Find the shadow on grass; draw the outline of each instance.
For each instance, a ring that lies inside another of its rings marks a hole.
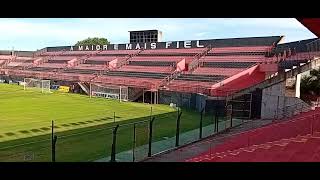
[[[5,135],[10,136],[14,136],[15,134],[16,133],[9,132],[7,133],[5,133]]]
[[[132,119],[131,119],[114,123],[109,123],[59,132],[56,133],[58,137],[57,146],[57,161],[69,161],[73,162],[95,160],[108,156],[111,152],[112,136],[112,130],[118,123],[120,126],[117,137],[117,152],[129,150],[132,148],[133,132],[134,122],[141,125],[136,127],[137,132],[143,132],[141,135],[141,143],[137,143],[140,145],[146,144],[148,136],[148,127],[150,116]],[[9,161],[4,157],[11,154],[24,152],[27,151],[31,151],[40,154],[35,161],[47,161],[51,155],[50,153],[42,152],[41,148],[45,147],[50,148],[51,146],[51,134],[46,134],[32,137],[13,140],[2,142],[0,144],[0,161]],[[163,139],[163,137],[175,137],[177,112],[169,112],[171,113],[166,113],[155,115],[154,134],[153,136],[154,140],[158,140]],[[198,128],[199,122],[199,113],[192,111],[183,111],[183,113],[181,122],[185,122],[186,126],[181,129],[181,133],[189,130]],[[103,120],[114,119],[109,117],[104,118],[75,123],[61,124],[64,127],[79,127],[79,125],[103,121]],[[10,161],[24,161],[20,159],[10,159]],[[42,131],[38,129],[31,129],[32,132],[36,131],[37,132]],[[49,127],[44,127],[47,129],[41,128],[44,131],[48,131]],[[24,134],[30,133],[28,130],[19,133],[26,133]]]
[[[82,121],[73,123],[63,124],[60,126],[65,127],[78,127],[80,125],[93,124],[97,122],[98,122],[106,121],[114,118],[109,117],[104,117],[102,118],[101,118],[93,120]],[[16,135],[16,133],[27,134],[32,133],[30,132],[36,133],[40,132],[47,131],[51,130],[51,127],[42,127],[40,128],[27,130],[23,130],[16,132],[8,132],[3,135],[10,136]],[[55,125],[54,128],[58,129],[62,127]],[[120,116],[116,116],[116,118],[121,118]]]

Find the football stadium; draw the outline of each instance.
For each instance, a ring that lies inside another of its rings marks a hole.
[[[319,94],[302,89],[313,81],[304,76],[313,75],[319,78],[320,54],[320,40],[315,38],[283,43],[285,35],[274,36],[246,37],[212,39],[169,41],[162,41],[162,32],[158,30],[145,30],[141,31],[130,31],[129,43],[117,44],[95,44],[48,47],[35,51],[0,50],[0,162],[158,162],[162,161],[185,162],[246,162],[281,161],[286,162],[309,161],[320,161],[320,123]],[[320,19],[297,19],[301,23],[318,37]],[[320,87],[318,83],[313,87]]]

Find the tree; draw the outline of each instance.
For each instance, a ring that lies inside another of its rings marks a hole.
[[[103,45],[110,44],[110,42],[105,38],[100,38],[96,37],[92,38],[88,37],[90,38],[85,39],[81,41],[78,41],[75,45],[75,46],[84,45],[82,46],[89,45]]]
[[[320,68],[318,69],[314,69],[310,71],[310,75],[308,76],[304,76],[301,80],[300,88],[302,97],[301,98],[308,101],[313,97],[319,97],[320,93]]]

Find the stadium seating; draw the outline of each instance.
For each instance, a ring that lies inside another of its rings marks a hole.
[[[215,54],[222,53],[230,53],[230,54],[242,52],[246,52],[251,53],[249,52],[255,53],[259,53],[263,55],[264,55],[264,53],[271,50],[271,47],[269,46],[241,46],[237,47],[230,47],[216,48],[212,48],[212,49],[209,53],[209,54],[211,53]]]
[[[149,55],[156,56],[161,55],[178,56],[192,56],[202,52],[206,50],[206,48],[192,48],[188,49],[163,49],[149,50],[145,50],[140,53],[142,55]]]
[[[154,56],[150,56],[148,55],[146,56],[142,54],[138,54],[140,55],[138,56],[133,57],[129,60],[134,61],[162,61],[162,62],[167,61],[171,61],[176,62],[180,60],[186,58],[190,58],[190,59],[193,57],[181,56],[177,55],[176,57],[176,55],[172,56],[168,55]]]
[[[128,71],[123,71],[120,70],[116,71],[110,71],[105,73],[104,75],[111,76],[128,77],[132,77],[147,78],[158,79],[162,79],[169,75],[170,74],[164,73],[160,73],[148,72],[144,72]]]
[[[130,60],[132,61],[129,61],[128,65],[133,66],[170,66],[175,67],[176,65],[176,63],[175,62],[167,61],[136,61]]]
[[[261,62],[265,60],[265,56],[252,56],[248,55],[242,56],[237,56],[233,55],[227,56],[210,56],[208,55],[201,59],[201,60],[205,62],[217,61],[218,62]]]
[[[152,72],[165,73],[169,73],[173,72],[175,68],[171,66],[162,66],[164,67],[158,66],[135,66],[129,65],[131,66],[123,66],[115,71],[121,71],[138,72]]]
[[[252,146],[231,151],[221,153],[217,153],[208,157],[208,156],[204,159],[198,159],[197,162],[205,161],[206,162],[306,162],[319,161],[320,145],[320,135],[316,133],[313,135],[309,134],[305,136],[299,136],[287,139],[282,139],[280,140]]]
[[[193,73],[193,74],[206,75],[214,75],[231,76],[241,72],[245,70],[244,68],[213,68],[199,67],[201,68],[197,68]]]
[[[289,119],[285,119],[279,122],[273,123],[270,125],[242,133],[230,138],[223,143],[212,148],[206,152],[194,158],[186,160],[189,162],[204,162],[237,161],[303,161],[305,160],[310,161],[315,160],[311,157],[318,158],[315,154],[315,149],[319,150],[320,144],[320,109],[316,107],[316,110],[313,110],[299,114]],[[301,138],[304,139],[302,142]]]

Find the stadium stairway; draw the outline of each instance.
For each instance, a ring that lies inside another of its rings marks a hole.
[[[249,130],[254,129],[265,126],[273,122],[270,120],[249,120],[251,121],[247,121],[240,125],[232,128],[227,131],[213,135],[214,136],[209,136],[206,138],[197,142],[171,150],[166,152],[160,153],[150,158],[145,159],[144,162],[185,162],[186,159],[189,159],[203,153],[207,152],[208,149],[219,145],[223,143],[232,137],[236,136],[244,131],[248,131]]]
[[[258,88],[260,88],[262,89],[269,86],[276,84],[285,80],[288,78],[294,77],[298,74],[308,71],[317,67],[320,63],[320,58],[311,56],[313,57],[307,61],[304,65],[300,64],[297,68],[293,68],[289,71],[282,71],[277,74],[277,75],[263,81],[257,84],[247,88],[242,89],[234,93],[233,94],[234,97],[240,96],[240,95],[252,92]]]
[[[316,132],[312,135],[310,134],[303,136],[299,136],[287,139],[283,139],[276,141],[268,142],[263,144],[248,146],[250,147],[241,148],[231,151],[227,151],[203,156],[197,159],[193,159],[192,163],[193,162],[307,162],[320,161],[320,132]]]
[[[89,90],[90,91],[86,84],[87,83],[82,82],[78,82],[79,85],[84,92],[89,95],[90,94]]]
[[[315,110],[308,111],[289,118],[284,119],[280,122],[276,122],[264,127],[242,133],[213,148],[209,149],[208,151],[185,161],[190,162],[217,162],[221,161],[225,162],[230,161],[251,161],[255,162],[260,161],[310,161],[319,160],[320,136],[320,108],[316,108]],[[300,155],[298,153],[307,154],[307,157]],[[313,149],[319,149],[316,153]],[[279,144],[281,145],[274,146],[274,145]]]

